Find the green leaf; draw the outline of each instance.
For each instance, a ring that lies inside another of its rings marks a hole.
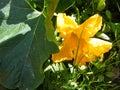
[[[3,16],[2,18],[1,16],[2,23],[1,21],[0,32],[0,45],[3,41],[4,42],[9,39],[13,37],[14,37],[19,34],[23,34],[23,35],[29,31],[31,30],[29,26],[22,22],[21,22],[17,24],[6,24],[9,23],[5,20],[9,18],[11,7],[12,2],[10,0],[9,2],[6,0],[6,2],[2,2],[4,3],[2,4],[7,6],[3,6],[0,10]]]
[[[42,67],[45,62],[49,57],[51,54],[57,52],[57,47],[54,43],[47,40],[46,35],[45,24],[44,26],[45,19],[43,15],[39,13],[33,13],[36,11],[32,11],[25,2],[24,0],[9,0],[10,2],[2,0],[4,2],[4,6],[0,7],[2,12],[1,12],[3,16],[2,19],[0,29],[0,37],[1,35],[0,40],[1,41],[0,48],[0,84],[10,89],[13,89],[18,88],[21,90],[33,90],[36,88],[43,82],[44,78],[44,73]],[[4,12],[5,9],[3,8],[7,8],[11,11],[8,13]],[[5,38],[6,36],[7,38],[7,39]]]
[[[115,75],[115,73],[111,72],[106,72],[105,75],[110,78],[114,77]]]
[[[6,42],[5,41],[18,35],[19,34],[23,34],[23,35],[32,29],[27,25],[28,24],[22,23],[16,24],[8,25],[5,20],[4,20],[1,26],[0,27],[0,45],[2,42]]]
[[[45,0],[45,4],[44,9],[46,9],[46,14],[47,12],[46,16],[50,18],[51,20],[53,16],[59,1],[60,0]]]
[[[54,41],[55,43],[55,36],[54,32],[55,30],[51,19],[52,19],[53,16],[56,8],[59,1],[60,0],[45,0],[44,4],[44,8],[43,12],[46,18],[45,21],[46,35],[48,40],[50,41]]]
[[[57,5],[56,12],[63,12],[71,7],[75,4],[75,0],[59,0],[58,7]]]
[[[98,78],[98,80],[96,81],[100,82],[104,81],[104,75],[99,75]]]
[[[82,0],[76,0],[77,4],[81,5],[82,4]]]
[[[107,18],[111,20],[112,16],[111,12],[108,10],[106,10],[106,14]]]
[[[113,32],[116,40],[119,39],[120,39],[120,23],[113,23],[111,22],[110,24],[112,32]]]
[[[97,7],[97,10],[101,11],[104,10],[104,9],[106,5],[105,0],[99,0]]]
[[[56,42],[55,38],[55,34],[54,33],[55,29],[51,20],[49,17],[46,17],[45,22],[46,34],[47,38],[49,41],[53,41]]]

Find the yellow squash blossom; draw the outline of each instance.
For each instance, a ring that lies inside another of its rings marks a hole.
[[[61,36],[64,40],[63,42],[59,47],[60,51],[57,53],[52,55],[52,60],[55,62],[60,62],[66,60],[74,60],[74,65],[85,65],[87,61],[88,62],[94,61],[96,58],[97,57],[103,58],[103,54],[107,52],[111,49],[112,43],[100,39],[94,38],[92,37],[101,29],[102,21],[102,17],[97,14],[94,15],[87,19],[85,22],[80,25],[79,25],[69,16],[65,16],[67,15],[63,13],[59,13],[57,17],[57,29],[60,34],[60,38]]]

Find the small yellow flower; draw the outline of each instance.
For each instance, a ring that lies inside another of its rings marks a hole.
[[[74,65],[85,65],[87,61],[88,62],[94,61],[96,58],[97,57],[103,58],[103,54],[107,52],[111,49],[112,43],[100,39],[94,38],[92,37],[101,29],[102,21],[102,17],[97,14],[94,15],[87,19],[85,22],[80,25],[79,25],[70,17],[63,13],[59,13],[57,17],[57,30],[60,34],[60,38],[61,36],[64,40],[63,42],[59,47],[60,51],[57,53],[52,55],[52,60],[55,62],[60,62],[66,60],[74,60]]]

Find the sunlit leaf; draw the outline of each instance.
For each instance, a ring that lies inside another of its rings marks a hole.
[[[46,8],[45,6],[46,10],[46,16],[50,18],[51,20],[53,16],[57,6],[59,2],[59,0],[45,0],[45,2]]]
[[[97,7],[97,10],[102,11],[105,7],[106,5],[105,0],[99,0]]]
[[[44,5],[45,5],[44,8],[43,12],[46,18],[45,21],[46,35],[48,40],[50,41],[54,41],[55,43],[55,37],[54,32],[55,30],[51,19],[52,19],[53,16],[56,8],[59,1],[60,0],[45,0]]]

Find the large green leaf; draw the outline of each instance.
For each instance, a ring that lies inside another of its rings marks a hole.
[[[33,90],[41,84],[44,78],[44,73],[42,67],[44,63],[49,57],[51,54],[57,51],[57,47],[54,43],[47,40],[46,35],[44,23],[45,19],[44,16],[36,11],[32,11],[27,5],[24,0],[4,0],[0,0],[0,2],[4,2],[4,6],[0,7],[1,11],[0,16],[2,16],[0,30],[1,34],[0,32],[0,40],[1,41],[0,48],[0,84],[1,84],[6,87],[11,89],[15,88],[19,88],[21,90]],[[3,12],[6,10],[7,10],[8,8],[8,13]],[[7,39],[5,38],[6,36],[7,38]]]
[[[30,10],[26,9],[28,10],[25,9],[24,11],[24,7],[18,9],[19,6],[15,6],[17,7],[14,6],[18,3],[15,4],[15,2],[10,0],[1,0],[0,3],[0,4],[2,7],[0,9],[0,13],[1,11],[0,16],[1,21],[0,24],[1,24],[0,29],[0,45],[3,41],[4,42],[9,39],[13,37],[14,37],[19,34],[23,34],[23,35],[27,32],[31,30],[29,26],[22,21],[26,20],[27,20],[26,15],[30,12],[32,12],[32,10],[28,9]],[[17,14],[24,12],[23,11],[28,13],[24,13],[20,18],[20,15]],[[22,11],[22,12],[17,13],[19,12],[17,11]],[[15,24],[14,24],[15,22],[19,22]],[[6,20],[9,19],[11,20]],[[20,19],[21,21],[19,21]],[[11,22],[13,23],[10,23]]]
[[[9,39],[13,37],[14,37],[19,34],[23,34],[23,35],[27,32],[31,30],[30,28],[27,24],[23,23],[16,24],[8,25],[6,22],[6,20],[3,20],[3,22],[1,26],[0,27],[0,43],[4,42]]]

